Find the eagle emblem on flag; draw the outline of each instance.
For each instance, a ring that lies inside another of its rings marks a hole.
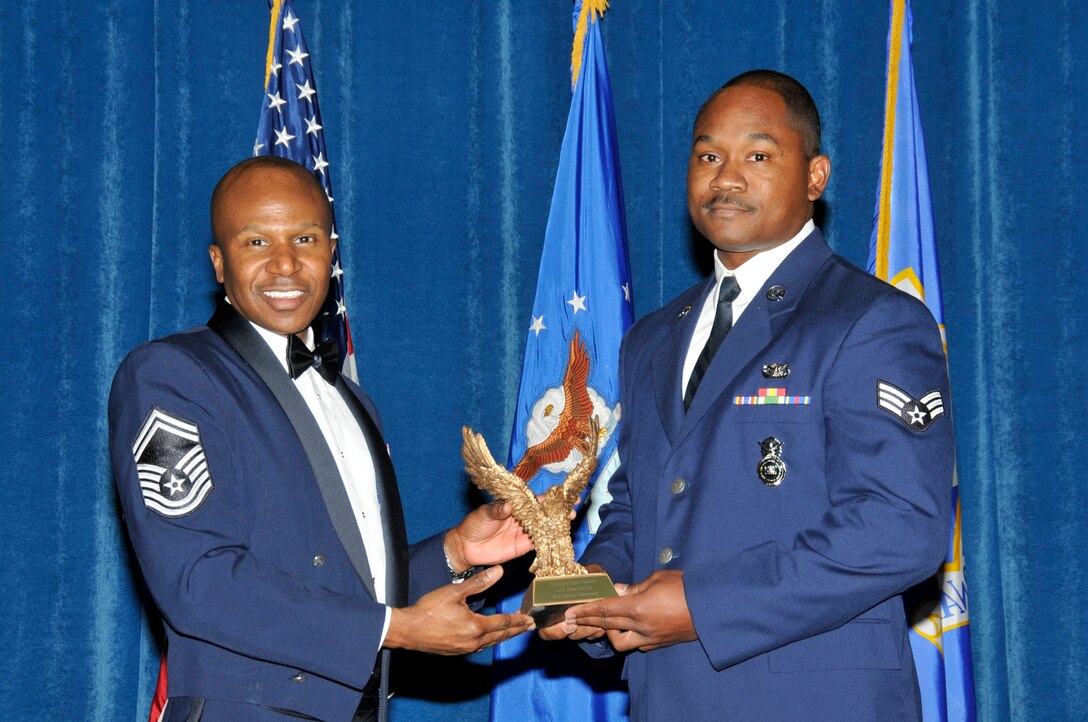
[[[144,503],[147,508],[165,517],[174,518],[189,515],[201,505],[213,487],[212,478],[196,424],[180,417],[172,415],[158,407],[153,407],[137,435],[132,448]]]
[[[590,359],[577,330],[570,342],[570,354],[562,386],[564,403],[557,415],[553,415],[554,404],[547,406],[543,412],[544,417],[552,421],[551,429],[546,438],[528,448],[522,460],[515,466],[513,473],[527,482],[544,466],[561,462],[567,459],[573,450],[579,450],[584,456],[594,444],[585,440],[590,428],[590,417],[594,409],[588,386]]]
[[[916,431],[927,430],[937,418],[944,414],[943,401],[940,391],[936,389],[928,392],[916,400],[906,392],[893,384],[878,379],[877,388],[877,405],[900,419],[909,428]]]

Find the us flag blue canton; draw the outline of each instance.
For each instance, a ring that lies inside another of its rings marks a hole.
[[[253,149],[253,156],[274,155],[294,160],[312,171],[323,187],[331,203],[334,199],[310,53],[291,0],[271,2],[271,23],[264,92],[257,134]],[[334,251],[329,292],[321,313],[322,338],[333,338],[338,344],[342,371],[351,378],[357,381],[353,346],[344,295],[343,273],[339,245]],[[337,240],[334,212],[332,238]]]
[[[616,430],[621,418],[618,375],[620,340],[634,320],[624,207],[611,88],[600,27],[604,0],[588,0],[574,4],[575,51],[572,55],[572,97],[545,234],[534,303],[526,322],[527,337],[508,465],[536,468],[530,449],[552,446],[544,442],[561,429],[567,399],[597,416],[600,425],[598,470],[571,530],[576,554],[582,553],[598,523],[597,509],[610,499],[606,484],[618,465]],[[627,720],[627,695],[616,666],[576,653],[527,633],[497,645],[494,652],[491,720]],[[548,459],[528,483],[537,494],[562,481],[582,457],[576,448],[559,461]],[[522,595],[518,593],[498,603],[501,612],[518,612]],[[582,381],[582,345],[589,359],[589,377]]]

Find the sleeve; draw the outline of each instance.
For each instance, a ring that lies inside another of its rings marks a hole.
[[[823,380],[825,478],[828,507],[815,525],[798,530],[790,545],[771,541],[684,571],[685,592],[699,638],[714,667],[720,669],[798,640],[836,628],[933,574],[942,562],[947,542],[955,446],[949,413],[940,411],[949,403],[947,368],[939,333],[927,309],[906,295],[886,295],[863,312],[848,331]],[[882,387],[892,385],[925,402],[931,415],[909,424],[910,414],[894,413],[881,403]]]
[[[408,604],[413,605],[425,594],[451,582],[443,545],[446,529],[412,545],[410,551],[409,572],[409,591]]]
[[[176,345],[157,341],[132,352],[115,375],[109,403],[110,454],[125,521],[148,588],[165,619],[179,634],[196,638],[247,657],[307,671],[359,689],[370,677],[379,648],[387,609],[366,596],[334,591],[317,580],[286,571],[284,561],[262,557],[252,550],[247,503],[252,503],[253,486],[271,481],[267,478],[254,478],[255,470],[239,468],[238,445],[275,443],[273,439],[246,439],[250,429],[243,413],[229,401],[236,389],[209,374],[199,361]],[[173,483],[179,499],[163,493]],[[273,471],[287,478],[291,469]]]

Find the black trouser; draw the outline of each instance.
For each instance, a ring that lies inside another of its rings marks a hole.
[[[364,688],[362,698],[354,716],[351,722],[377,722],[380,702],[381,660],[381,654],[379,654],[374,673]]]

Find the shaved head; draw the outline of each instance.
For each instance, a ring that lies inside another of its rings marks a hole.
[[[324,189],[314,175],[302,165],[294,161],[276,156],[256,156],[244,160],[236,164],[222,176],[212,193],[210,210],[212,234],[216,244],[221,244],[221,232],[224,203],[228,196],[227,191],[239,181],[256,171],[273,169],[287,172],[297,176],[302,181],[316,190],[325,198],[328,225],[331,230],[331,207]]]

